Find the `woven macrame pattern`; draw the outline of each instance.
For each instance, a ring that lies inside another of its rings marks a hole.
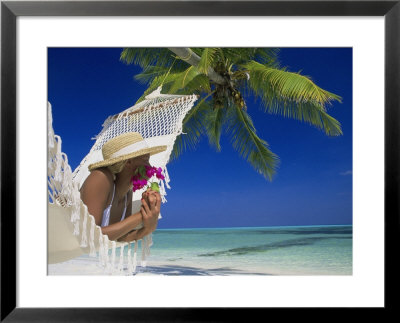
[[[95,150],[101,149],[104,143],[115,136],[128,132],[139,132],[145,138],[169,135],[175,133],[179,133],[181,124],[177,123],[186,107],[192,101],[192,97],[182,97],[174,99],[162,97],[156,100],[146,101],[147,104],[142,107],[133,107],[123,112],[118,115],[109,117],[105,122],[103,126],[103,130],[97,137],[97,141],[93,148]]]
[[[88,155],[82,161],[73,174],[73,180],[82,184],[82,178],[87,178],[87,166],[102,159],[100,152],[103,145],[110,139],[127,132],[139,132],[144,139],[155,138],[163,139],[161,144],[167,144],[168,148],[162,159],[157,161],[157,166],[164,168],[168,161],[170,155],[177,135],[181,134],[182,130],[182,121],[186,114],[191,108],[197,99],[197,95],[166,95],[160,93],[161,87],[147,96],[145,100],[128,109],[116,115],[108,117],[104,123],[102,131],[95,137],[96,141]],[[84,174],[80,174],[83,170]]]
[[[107,274],[132,274],[136,269],[136,254],[139,242],[127,243],[121,243],[108,240],[108,236],[102,234],[100,227],[96,225],[94,217],[88,213],[87,207],[82,202],[80,198],[79,187],[89,174],[88,165],[95,162],[102,160],[101,151],[103,144],[112,138],[126,132],[139,132],[151,144],[167,145],[167,150],[154,156],[153,163],[163,169],[165,180],[159,182],[162,201],[166,202],[164,185],[169,188],[169,177],[166,166],[176,138],[182,132],[182,121],[186,114],[192,107],[197,99],[195,95],[182,96],[174,95],[162,95],[160,87],[140,103],[114,116],[107,118],[103,125],[103,130],[95,137],[96,141],[89,153],[73,173],[69,165],[67,155],[61,151],[62,142],[60,137],[54,134],[52,122],[51,104],[48,105],[48,172],[47,176],[48,182],[49,206],[49,217],[53,216],[50,211],[59,208],[69,217],[70,229],[70,234],[75,236],[83,252],[97,258]],[[142,250],[141,265],[146,266],[146,258],[150,253],[150,247],[153,243],[150,235],[143,238],[141,242]],[[140,200],[141,192],[136,191],[133,195],[133,202]],[[116,251],[119,247],[119,259],[117,259]],[[128,248],[126,258],[123,251]],[[49,232],[54,235],[58,232]]]

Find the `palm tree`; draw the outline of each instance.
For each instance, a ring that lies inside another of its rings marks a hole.
[[[161,85],[164,93],[175,94],[196,94],[201,97],[195,107],[190,110],[183,121],[183,131],[186,136],[178,136],[171,157],[176,158],[187,148],[194,148],[203,134],[207,136],[210,144],[220,151],[220,139],[223,131],[229,136],[233,147],[261,174],[267,179],[271,180],[276,171],[279,159],[269,148],[269,144],[258,136],[250,115],[247,110],[246,100],[253,96],[260,99],[265,112],[271,114],[279,114],[306,122],[324,131],[326,135],[335,136],[342,134],[340,123],[328,114],[326,108],[334,101],[342,101],[339,96],[322,89],[312,82],[310,78],[297,73],[290,72],[280,67],[277,60],[279,50],[271,48],[124,48],[119,59],[128,64],[134,63],[142,67],[142,72],[134,77],[149,87],[138,101]]]

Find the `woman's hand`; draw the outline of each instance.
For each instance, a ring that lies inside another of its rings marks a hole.
[[[152,204],[154,204],[158,206],[158,213],[160,212],[161,196],[159,192],[155,191],[150,188],[149,188],[144,192],[142,194],[142,199],[144,199],[147,203],[147,204],[150,208]]]
[[[142,193],[142,199],[146,199],[146,200],[148,203],[149,204],[148,198],[150,195],[154,195],[157,199],[157,194],[161,200],[161,198],[160,193],[151,189],[152,188],[148,188],[145,192]]]
[[[158,218],[160,211],[161,197],[159,193],[154,191],[148,190],[146,196],[146,198],[142,198],[142,205],[140,211],[142,215],[143,219],[143,224],[145,229],[148,234],[152,232],[156,229],[158,222]]]

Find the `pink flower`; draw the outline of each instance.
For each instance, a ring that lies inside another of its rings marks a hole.
[[[159,190],[157,182],[149,183],[148,182],[155,174],[158,179],[164,180],[164,176],[162,174],[162,169],[161,167],[157,168],[152,166],[146,165],[143,166],[139,167],[136,172],[135,175],[133,175],[131,179],[133,187],[133,191],[140,189],[149,184],[148,188],[151,187],[152,189]]]

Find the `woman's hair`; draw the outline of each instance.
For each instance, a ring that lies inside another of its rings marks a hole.
[[[114,175],[120,173],[123,169],[127,161],[128,160],[123,160],[125,161],[118,162],[114,164],[107,166],[107,167],[111,172]]]

